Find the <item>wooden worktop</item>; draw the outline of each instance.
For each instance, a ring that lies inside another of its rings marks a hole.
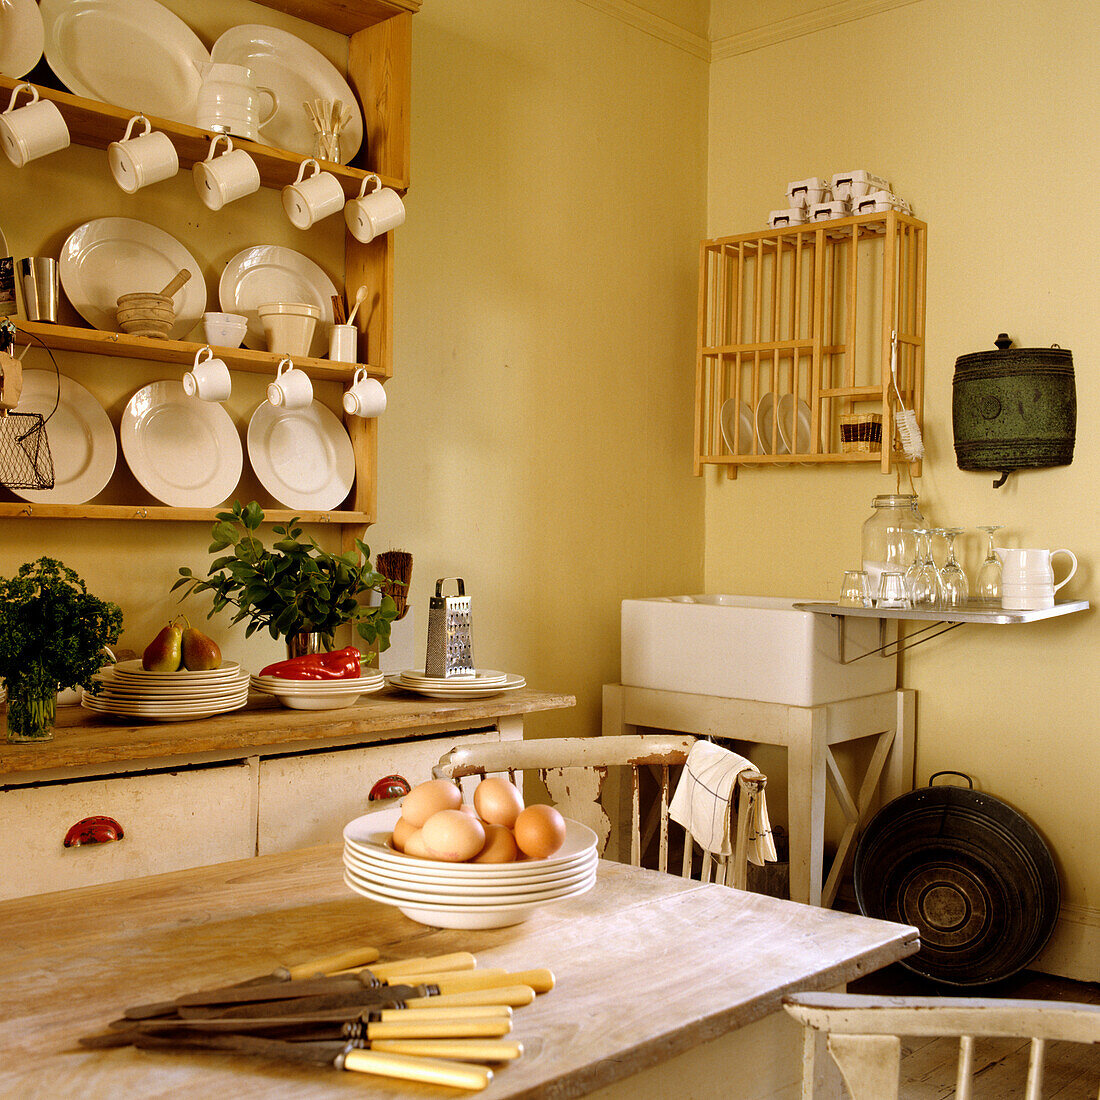
[[[379,741],[398,739],[418,730],[471,728],[499,717],[574,706],[576,698],[566,694],[542,692],[528,688],[488,698],[457,702],[429,699],[386,687],[351,707],[325,711],[287,710],[271,697],[253,694],[246,709],[200,720],[184,722],[136,722],[119,717],[116,721],[78,706],[59,707],[53,740],[36,744],[0,743],[0,776],[111,763],[188,756],[210,752],[245,751],[346,738]]]
[[[373,944],[388,959],[469,950],[481,965],[515,970],[546,966],[555,971],[557,987],[516,1011],[512,1037],[525,1045],[522,1059],[498,1069],[485,1100],[576,1096],[653,1067],[775,1014],[786,991],[829,989],[915,952],[916,929],[601,861],[593,891],[540,908],[526,924],[486,931],[440,930],[417,924],[390,908],[353,894],[342,882],[340,846],[327,846],[107,885],[0,903],[5,946],[0,955],[0,1096],[91,1096],[114,1100],[167,1095],[307,1100],[323,1097],[387,1098],[464,1096],[446,1088],[389,1082],[349,1073],[214,1052],[86,1051],[77,1046],[78,1037],[99,1032],[126,1007],[235,981],[331,953]],[[788,1069],[798,1074],[797,1047]]]

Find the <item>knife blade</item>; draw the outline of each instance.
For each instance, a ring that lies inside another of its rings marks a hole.
[[[304,1014],[299,1016],[221,1018],[205,1020],[163,1020],[130,1021],[127,1029],[120,1030],[118,1034],[181,1034],[258,1032],[303,1027],[331,1027],[338,1036],[342,1027],[349,1036],[362,1036],[368,1039],[443,1038],[499,1038],[511,1032],[511,1020],[504,1017],[488,1018],[372,1021],[367,1014],[359,1018],[345,1016],[334,1018],[322,1015]]]

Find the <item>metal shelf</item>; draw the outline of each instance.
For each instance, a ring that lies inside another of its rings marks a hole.
[[[1085,599],[1057,602],[1052,608],[1037,610],[1012,610],[984,607],[972,601],[966,610],[938,610],[859,608],[830,603],[803,602],[794,604],[795,609],[834,617],[837,623],[838,660],[844,665],[877,654],[890,657],[966,624],[1007,625],[1033,622],[1087,610],[1090,605]],[[878,619],[880,626],[880,646],[848,661],[845,657],[845,619],[849,617]],[[929,623],[904,639],[891,642],[886,639],[888,621],[900,619]]]

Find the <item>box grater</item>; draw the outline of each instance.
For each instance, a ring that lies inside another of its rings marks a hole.
[[[471,617],[470,600],[465,594],[462,578],[444,578],[437,580],[435,596],[430,596],[425,667],[425,675],[444,678],[454,676],[470,675],[474,674],[470,628]],[[457,581],[458,596],[443,596],[443,586],[448,579]]]

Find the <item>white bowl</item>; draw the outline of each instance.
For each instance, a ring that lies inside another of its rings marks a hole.
[[[317,322],[321,316],[320,308],[309,303],[292,303],[284,302],[260,304],[257,311],[262,323],[270,352],[295,358],[308,357]]]
[[[247,317],[242,315],[216,312],[207,312],[203,314],[202,321],[205,340],[210,345],[233,348],[239,347],[247,332]]]

